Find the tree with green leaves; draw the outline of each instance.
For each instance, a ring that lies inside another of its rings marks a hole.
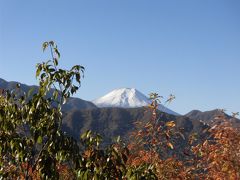
[[[19,86],[12,92],[7,91],[5,96],[1,96],[0,123],[0,168],[0,177],[5,178],[15,178],[20,176],[26,179],[32,178],[35,172],[36,174],[45,179],[58,179],[59,175],[57,167],[62,163],[67,163],[74,166],[76,157],[79,153],[77,142],[63,133],[61,129],[62,125],[62,105],[66,102],[68,98],[76,92],[80,86],[81,80],[81,76],[85,68],[79,65],[73,66],[70,70],[66,70],[58,68],[58,63],[60,55],[56,45],[53,41],[43,43],[43,52],[49,47],[51,54],[51,60],[37,64],[36,76],[39,81],[39,87],[38,92],[34,94],[30,91],[27,93],[22,93]],[[53,89],[53,93],[51,97],[47,96],[51,89]]]
[[[13,91],[5,91],[0,97],[0,179],[87,179],[92,179],[96,180],[101,179],[157,179],[151,167],[152,166],[140,166],[133,168],[126,164],[129,152],[126,146],[118,142],[109,146],[110,147],[100,148],[101,137],[90,131],[88,131],[81,136],[81,143],[79,143],[73,138],[68,136],[62,130],[62,105],[79,89],[84,71],[84,67],[79,65],[73,66],[70,70],[66,70],[59,68],[58,64],[60,56],[57,46],[53,41],[43,42],[43,51],[49,49],[51,56],[51,60],[37,64],[36,77],[39,81],[39,87],[37,92],[33,94],[33,89],[27,93],[22,92],[19,83]]]

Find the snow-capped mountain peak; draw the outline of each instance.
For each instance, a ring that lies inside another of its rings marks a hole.
[[[97,105],[99,107],[118,107],[129,108],[146,106],[148,101],[147,97],[140,92],[134,88],[120,88],[114,90],[102,97],[93,101],[93,103]]]
[[[129,108],[133,108],[147,106],[149,103],[150,105],[150,100],[142,93],[136,89],[134,88],[118,88],[99,98],[92,101],[96,106],[101,107],[114,107]],[[178,115],[178,114],[171,110],[161,105],[159,105],[159,109],[167,113],[171,114]]]

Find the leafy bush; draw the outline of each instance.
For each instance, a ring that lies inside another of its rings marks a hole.
[[[157,112],[158,106],[161,97],[154,93],[149,96],[152,102],[149,106],[152,117],[146,122],[135,122],[136,130],[132,132],[130,141],[127,145],[118,138],[116,142],[106,147],[101,146],[102,139],[101,136],[93,132],[89,131],[81,135],[80,143],[62,131],[62,105],[79,89],[84,71],[84,67],[77,65],[68,70],[61,69],[58,65],[60,54],[55,43],[51,41],[43,43],[43,51],[49,49],[51,56],[51,60],[37,64],[36,76],[39,81],[39,88],[37,92],[29,91],[28,93],[22,92],[19,84],[14,91],[2,90],[0,92],[0,179],[92,179],[96,180],[101,179],[215,179],[240,179],[240,130],[232,126],[229,121],[224,120],[224,116],[220,118],[216,125],[207,129],[209,135],[201,144],[201,141],[196,141],[196,136],[184,137],[183,133],[175,128],[175,121],[164,122]],[[189,142],[189,147],[185,153],[186,157],[180,161],[173,153],[176,150],[174,142],[180,138]],[[166,103],[171,102],[175,97],[171,94]],[[234,116],[239,115],[235,113]]]
[[[19,177],[23,179],[57,179],[61,178],[80,179],[110,179],[117,178],[121,179],[132,178],[138,179],[142,177],[155,177],[151,170],[146,167],[131,168],[126,165],[128,149],[116,144],[112,145],[104,149],[100,149],[100,143],[101,139],[99,135],[94,135],[89,131],[82,135],[82,144],[80,145],[72,138],[67,136],[62,130],[62,106],[67,100],[72,95],[77,91],[80,86],[82,75],[84,71],[84,67],[77,65],[73,66],[70,70],[65,70],[58,67],[58,63],[60,54],[55,43],[52,41],[43,43],[43,51],[49,48],[51,55],[51,60],[37,64],[36,76],[39,81],[39,91],[33,95],[31,90],[27,94],[22,91],[19,84],[14,91],[7,91],[0,94],[0,178],[15,179]],[[53,92],[51,96],[49,98],[49,92]]]

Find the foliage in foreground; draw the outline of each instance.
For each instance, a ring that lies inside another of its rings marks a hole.
[[[60,54],[55,43],[52,41],[43,43],[43,51],[49,48],[51,55],[51,60],[37,64],[36,76],[39,81],[39,91],[35,94],[21,92],[19,84],[13,92],[6,91],[0,95],[0,178],[15,179],[19,177],[26,179],[50,179],[69,178],[73,179],[77,178],[82,179],[101,179],[106,178],[110,179],[118,177],[120,178],[143,177],[150,177],[154,175],[149,167],[142,166],[134,169],[126,166],[127,154],[123,151],[123,147],[117,145],[113,145],[105,149],[99,149],[101,139],[99,135],[93,136],[90,131],[82,135],[82,144],[79,145],[73,138],[67,136],[62,130],[62,106],[67,100],[72,95],[77,91],[80,86],[80,82],[84,67],[78,65],[74,66],[69,70],[65,70],[58,67],[58,63]],[[49,96],[50,91],[54,93]]]
[[[174,121],[163,122],[157,115],[158,104],[160,100],[158,94],[152,93],[150,97],[153,103],[148,107],[152,115],[151,119],[145,123],[141,122],[136,122],[136,130],[132,132],[131,141],[126,145],[118,138],[115,143],[103,148],[101,145],[101,138],[99,135],[89,131],[81,135],[81,141],[80,143],[65,134],[62,130],[62,106],[67,100],[72,95],[77,91],[80,86],[82,75],[84,71],[84,67],[77,65],[68,70],[61,69],[58,65],[60,54],[55,43],[51,41],[43,43],[43,50],[49,49],[51,56],[51,60],[41,63],[37,65],[36,76],[39,81],[39,91],[33,95],[31,91],[27,94],[21,92],[20,87],[16,87],[16,91],[1,91],[0,100],[0,179],[105,179],[240,179],[240,130],[234,127],[227,121],[221,120],[214,126],[208,129],[209,135],[203,143],[198,144],[194,143],[191,137],[185,137],[181,132],[176,130]],[[175,147],[174,142],[180,138],[189,141],[189,145],[185,158],[180,160],[175,155],[169,156],[165,155],[172,151],[178,151]],[[172,101],[175,96],[171,95],[167,102]]]

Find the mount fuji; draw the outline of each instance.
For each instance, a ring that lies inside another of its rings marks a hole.
[[[134,88],[118,88],[120,89],[116,89],[101,97],[92,101],[97,107],[113,107],[130,108],[134,108],[148,106],[151,102],[145,95]],[[159,106],[159,110],[165,112],[169,114],[175,115],[179,115],[179,114],[171,110],[160,104]]]

